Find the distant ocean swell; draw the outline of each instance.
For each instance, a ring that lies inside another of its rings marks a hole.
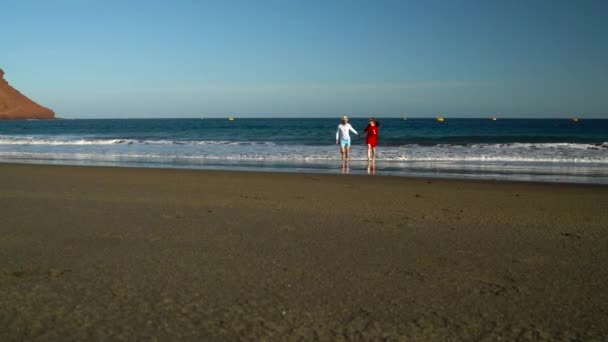
[[[180,140],[145,140],[121,138],[107,139],[93,139],[71,138],[51,138],[29,137],[14,137],[0,136],[0,146],[3,145],[102,145],[123,144],[164,145],[168,144],[179,145],[258,145],[271,146],[276,144],[272,142],[256,141],[246,142],[248,141],[202,141]]]
[[[17,136],[6,136],[0,135],[0,145],[99,145],[122,144],[165,144],[188,145],[261,145],[271,146],[276,145],[297,145],[293,142],[273,141],[209,140],[145,139],[123,138],[94,138],[72,137]],[[421,146],[435,146],[439,147],[464,146],[482,148],[488,146],[506,147],[513,146],[535,148],[561,148],[594,149],[608,148],[608,142],[598,143],[543,142],[525,142],[527,139],[520,137],[524,142],[517,142],[517,138],[512,139],[514,142],[503,142],[485,143],[476,141],[476,137],[462,137],[460,140],[468,142],[447,142],[440,138],[432,139],[421,139],[410,138],[405,141],[382,141],[381,146],[390,147],[398,146],[402,147]],[[327,144],[332,139],[326,139],[323,144],[318,142],[314,143],[304,141],[302,145],[311,146],[322,146]],[[355,146],[357,141],[352,142]]]

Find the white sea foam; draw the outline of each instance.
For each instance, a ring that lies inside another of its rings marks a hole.
[[[113,139],[88,138],[81,136],[14,136],[0,135],[0,160],[30,159],[45,160],[84,160],[97,161],[101,160],[120,162],[132,160],[160,163],[203,163],[211,161],[245,162],[324,163],[339,160],[340,156],[335,145],[325,145],[319,146],[278,144],[273,142],[255,141],[200,140],[142,139]],[[571,143],[516,143],[455,145],[443,144],[434,146],[413,144],[389,147],[379,146],[379,161],[394,163],[410,163],[414,162],[433,163],[473,164],[480,165],[519,163],[541,163],[557,165],[601,165],[608,169],[608,141],[601,144]],[[355,145],[352,149],[352,160],[366,160],[365,146]]]
[[[601,144],[575,143],[523,143],[515,142],[513,143],[484,143],[462,144],[432,144],[428,145],[414,144],[405,144],[398,146],[404,148],[410,148],[414,147],[425,148],[433,147],[440,148],[466,148],[479,149],[490,148],[513,149],[575,149],[579,150],[583,149],[595,149],[608,148],[608,141]]]
[[[148,144],[155,145],[159,144],[194,145],[255,145],[274,146],[278,143],[267,141],[238,141],[216,140],[182,140],[148,139],[108,138],[109,139],[95,138],[86,139],[81,136],[76,137],[70,136],[49,137],[45,136],[14,136],[0,135],[0,145],[102,145],[125,144]],[[589,149],[608,148],[608,141],[601,144],[573,143],[562,142],[560,143],[526,143],[514,142],[512,143],[486,143],[464,144],[434,144],[429,145],[411,144],[405,144],[398,147],[406,148],[419,147],[424,148],[428,147],[451,148],[457,147],[482,149],[480,148],[527,149]]]

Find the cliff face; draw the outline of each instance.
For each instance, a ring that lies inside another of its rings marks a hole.
[[[0,119],[55,119],[55,113],[49,109],[39,105],[31,100],[9,85],[7,81],[4,80],[4,71],[0,68]]]

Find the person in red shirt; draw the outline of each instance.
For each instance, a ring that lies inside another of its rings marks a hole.
[[[378,142],[378,138],[380,126],[380,124],[374,117],[370,118],[368,126],[363,130],[367,132],[366,142],[367,146],[367,159],[368,161],[372,160],[375,161],[376,155],[376,147]]]

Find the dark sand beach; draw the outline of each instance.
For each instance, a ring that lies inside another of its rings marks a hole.
[[[608,340],[608,187],[601,186],[329,175],[21,165],[0,164],[0,341],[43,340],[260,340],[356,340],[385,339],[434,340]]]

